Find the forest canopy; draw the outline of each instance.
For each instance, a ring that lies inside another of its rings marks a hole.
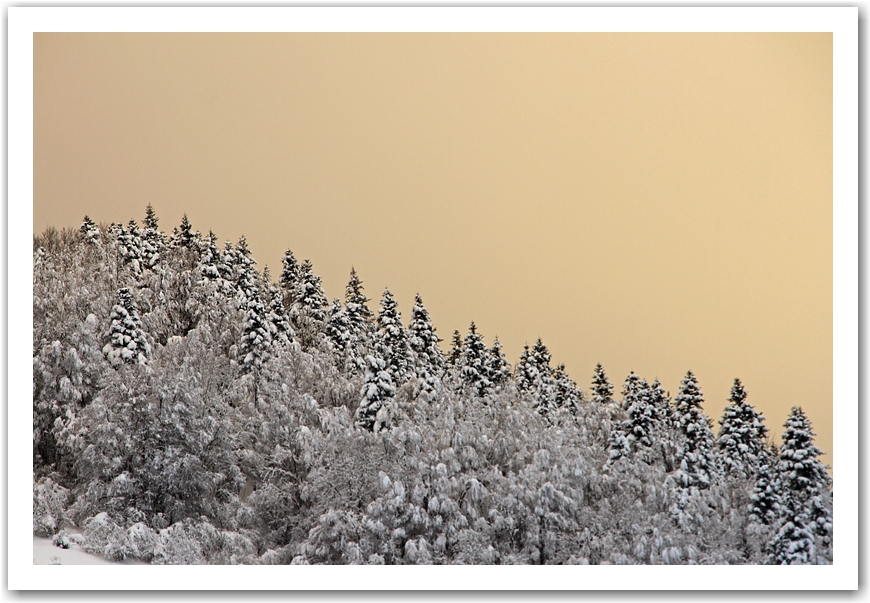
[[[86,550],[117,560],[132,558],[158,564],[826,564],[832,561],[832,482],[816,448],[810,419],[796,406],[787,417],[781,442],[775,443],[742,383],[736,378],[717,430],[704,412],[704,394],[696,376],[688,370],[673,398],[661,384],[631,372],[617,393],[603,366],[592,367],[589,390],[580,387],[539,338],[511,365],[496,337],[488,345],[473,321],[465,334],[453,332],[447,352],[420,295],[404,317],[388,288],[375,305],[352,267],[343,299],[328,300],[311,262],[286,251],[278,276],[258,268],[244,236],[236,244],[196,232],[186,216],[170,235],[162,231],[150,205],[142,223],[99,225],[86,216],[78,231],[49,229],[33,238],[33,389],[34,535],[53,538],[58,547],[78,541]]]

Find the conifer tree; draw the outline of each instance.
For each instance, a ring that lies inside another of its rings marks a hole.
[[[601,364],[599,362],[596,366],[593,378],[592,387],[592,402],[596,404],[606,404],[612,402],[613,386],[609,381]]]
[[[112,364],[116,365],[122,362],[130,364],[136,363],[145,364],[150,360],[151,349],[146,336],[142,329],[137,306],[129,289],[125,287],[120,289],[117,294],[117,302],[112,310],[110,318],[110,326],[107,336],[108,341],[103,349],[103,353]]]
[[[776,525],[780,516],[781,509],[780,482],[775,466],[775,458],[766,450],[758,466],[753,491],[750,497],[751,502],[748,516],[755,522],[765,525]]]
[[[162,251],[165,246],[164,234],[159,230],[157,217],[150,203],[146,208],[146,214],[143,224],[143,229],[141,237],[141,255],[144,266],[150,269],[154,269],[160,261]]]
[[[140,274],[143,268],[143,256],[142,243],[138,227],[135,220],[130,220],[127,226],[120,225],[116,228],[118,247],[118,252],[124,263],[130,267],[134,274]]]
[[[502,351],[502,345],[496,335],[492,346],[489,351],[488,364],[488,373],[494,386],[500,386],[505,384],[511,379],[512,373],[510,364]]]
[[[397,308],[397,304],[389,290],[385,288],[376,322],[377,329],[376,336],[376,341],[381,351],[381,355],[386,364],[386,370],[390,375],[394,384],[400,387],[413,373],[413,363],[408,334],[402,324],[401,315]]]
[[[532,350],[532,352],[535,362],[535,366],[540,376],[545,377],[551,377],[553,373],[553,370],[550,366],[551,356],[549,351],[540,338],[538,338]]]
[[[445,362],[444,355],[438,344],[441,340],[436,334],[429,314],[419,294],[416,294],[409,327],[409,343],[414,355],[417,378],[421,380],[422,386],[426,391],[434,391],[438,376],[443,370]]]
[[[415,302],[411,314],[411,319],[409,324],[410,344],[418,363],[437,373],[441,370],[444,364],[444,355],[438,344],[441,340],[438,335],[420,295],[416,293]]]
[[[359,333],[367,336],[374,314],[367,304],[370,300],[365,296],[363,284],[361,280],[353,267],[351,267],[350,278],[345,290],[345,305],[347,309],[349,319],[354,330]]]
[[[285,310],[283,303],[283,295],[279,289],[270,284],[268,288],[270,298],[270,302],[268,316],[273,343],[280,346],[294,342],[294,334]]]
[[[90,219],[88,215],[85,215],[84,219],[80,227],[80,231],[85,241],[92,245],[94,245],[100,242],[100,231],[97,225]]]
[[[743,478],[752,478],[757,472],[759,467],[767,453],[766,447],[767,429],[763,423],[764,417],[746,402],[746,392],[739,379],[735,379],[729,400],[730,404],[725,408],[717,441],[722,467],[726,475],[731,475]]]
[[[830,479],[825,467],[817,457],[822,453],[814,444],[815,433],[807,416],[800,407],[793,407],[785,425],[785,431],[782,436],[783,442],[779,452],[778,472],[781,477],[781,507],[784,514],[782,522],[797,522],[796,518],[800,516],[811,533],[820,538],[821,544],[828,546],[832,531],[832,520],[829,508],[829,497],[828,490]]]
[[[357,423],[363,428],[376,432],[384,426],[384,422],[378,419],[378,413],[393,399],[396,390],[389,372],[386,369],[386,361],[374,355],[370,355],[366,357],[366,365],[365,382],[361,391],[361,400],[357,412]]]
[[[522,392],[528,391],[532,391],[536,388],[540,378],[540,374],[536,365],[536,358],[532,350],[526,344],[515,367],[515,380],[518,390]]]
[[[679,467],[676,478],[679,484],[686,489],[692,486],[704,489],[717,482],[720,474],[715,449],[715,443],[709,420],[702,410],[703,394],[692,371],[688,371],[686,376],[681,382],[679,392],[675,399],[680,428],[684,437],[683,445],[678,457]]]
[[[488,376],[488,368],[486,362],[487,350],[481,335],[476,332],[476,324],[472,321],[465,339],[459,363],[461,377],[463,386],[478,396],[484,396],[490,391],[492,384]]]
[[[214,282],[221,279],[221,275],[219,270],[219,266],[221,259],[220,251],[217,245],[217,236],[210,230],[204,246],[203,252],[200,258],[200,271],[204,278]]]
[[[320,322],[324,321],[326,317],[325,309],[328,303],[321,284],[321,278],[313,272],[313,268],[310,260],[305,260],[298,268],[294,299],[294,316],[303,315],[310,320]]]
[[[220,257],[220,261],[217,267],[220,276],[234,291],[237,283],[237,256],[236,251],[230,241],[226,241]]]
[[[254,262],[247,247],[243,236],[236,249],[238,261],[237,268],[239,279],[237,284],[239,293],[239,305],[244,315],[242,332],[240,337],[239,355],[243,372],[251,372],[261,368],[270,355],[270,348],[272,344],[272,327],[256,281],[253,266]]]
[[[287,249],[282,260],[282,271],[279,279],[279,283],[284,292],[285,297],[284,304],[291,306],[295,300],[294,296],[298,277],[299,266],[291,250]]]
[[[658,412],[653,402],[653,392],[646,380],[631,372],[624,383],[622,404],[626,411],[626,419],[620,423],[611,438],[611,450],[610,457],[611,461],[633,454],[639,450],[652,448],[655,444],[655,432],[658,421]],[[649,462],[652,458],[650,454],[646,453],[643,458]]]
[[[188,219],[186,213],[184,213],[180,224],[172,240],[172,245],[176,247],[182,247],[195,250],[200,239],[200,233],[193,231],[192,226]]]
[[[805,513],[796,512],[786,507],[784,516],[777,532],[769,546],[769,563],[777,565],[800,565],[815,564],[817,560],[813,532],[807,524],[807,517]]]
[[[341,304],[339,299],[334,299],[330,306],[325,332],[329,340],[333,350],[341,359],[346,359],[350,351],[352,340],[351,324],[348,318],[348,314]]]
[[[675,408],[671,405],[669,396],[657,378],[650,387],[651,398],[651,402],[656,410],[657,420],[658,426],[660,431],[664,431],[670,428],[677,426],[678,422],[675,413]]]
[[[448,363],[452,366],[456,366],[462,354],[462,346],[463,344],[461,335],[458,329],[453,332],[451,343],[451,348],[447,358]]]
[[[576,415],[579,409],[580,404],[584,398],[582,391],[577,388],[576,383],[573,381],[565,370],[565,364],[559,364],[554,372],[553,378],[555,385],[555,401],[556,407],[568,410],[572,415]]]

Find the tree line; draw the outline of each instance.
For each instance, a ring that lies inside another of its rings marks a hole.
[[[419,294],[406,324],[390,291],[385,289],[375,312],[353,267],[343,299],[328,300],[309,260],[300,261],[287,249],[277,279],[257,266],[245,238],[219,246],[217,236],[195,231],[186,216],[170,235],[162,232],[150,204],[142,223],[99,225],[86,216],[79,230],[48,230],[34,237],[34,534],[52,537],[60,547],[77,540],[87,549],[115,559],[133,557],[153,563],[346,563],[815,564],[832,562],[832,482],[818,455],[810,420],[800,408],[791,409],[780,446],[771,441],[762,415],[754,409],[740,380],[735,381],[717,433],[703,410],[704,397],[695,375],[689,370],[673,400],[660,383],[629,374],[618,397],[602,365],[596,365],[588,394],[557,364],[540,338],[511,366],[496,336],[488,347],[473,321],[465,335],[454,330],[447,353]]]

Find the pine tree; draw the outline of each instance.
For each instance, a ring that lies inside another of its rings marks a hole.
[[[158,226],[158,219],[150,203],[146,209],[146,216],[143,222],[143,229],[141,237],[141,254],[144,267],[154,270],[159,262],[165,245],[164,237]]]
[[[295,300],[294,297],[298,276],[299,266],[291,250],[287,249],[282,260],[283,269],[279,279],[279,283],[284,292],[285,298],[284,303],[291,307]]]
[[[122,224],[114,230],[117,234],[118,252],[124,264],[129,266],[134,274],[140,274],[143,268],[143,256],[142,243],[138,227],[135,220],[131,220],[125,228]]]
[[[219,269],[219,265],[221,261],[220,251],[217,245],[217,238],[215,234],[210,231],[206,240],[202,254],[200,258],[200,271],[205,279],[215,282],[221,280],[221,275]]]
[[[779,478],[775,470],[774,457],[766,450],[758,466],[755,478],[755,484],[750,498],[751,502],[749,516],[751,520],[764,525],[776,525],[779,519],[781,510],[781,502]]]
[[[779,451],[778,471],[782,481],[781,493],[784,522],[797,522],[796,517],[803,517],[806,526],[826,547],[830,542],[832,527],[828,490],[830,478],[825,467],[817,457],[822,453],[814,444],[814,434],[810,421],[800,407],[793,407],[785,425],[785,431],[782,437],[783,443]]]
[[[502,350],[502,345],[496,335],[492,346],[489,351],[488,366],[488,371],[494,386],[501,386],[510,381],[512,374],[511,367]]]
[[[397,308],[397,304],[389,290],[385,288],[376,322],[377,329],[376,336],[376,341],[381,351],[380,353],[386,364],[386,370],[391,376],[393,383],[400,386],[413,375],[413,364],[408,334],[402,324],[401,315]]]
[[[806,513],[796,513],[791,509],[785,508],[785,515],[773,540],[769,546],[769,563],[777,565],[804,565],[816,563],[816,552],[813,533],[807,523]]]
[[[459,363],[461,379],[464,387],[481,397],[486,395],[491,389],[492,385],[488,375],[488,368],[486,362],[487,350],[481,335],[476,332],[476,324],[472,321],[465,339]]]
[[[200,239],[200,233],[193,230],[186,213],[184,213],[180,224],[172,240],[172,245],[176,247],[183,247],[189,249],[196,250]]]
[[[452,366],[456,366],[462,354],[462,338],[458,329],[453,332],[451,343],[451,349],[447,358],[448,363]]]
[[[677,473],[677,481],[684,488],[695,486],[704,489],[717,482],[719,477],[719,469],[715,449],[715,443],[709,420],[702,410],[703,395],[691,370],[681,382],[679,393],[675,399],[680,428],[684,437],[683,445],[678,457],[680,467]]]
[[[333,350],[340,358],[347,359],[352,343],[352,336],[351,325],[346,311],[342,306],[339,300],[335,299],[331,304],[329,310],[329,315],[326,326],[325,331]]]
[[[295,315],[303,314],[310,320],[321,322],[326,318],[325,310],[328,304],[325,294],[322,288],[320,277],[313,272],[313,268],[310,260],[306,260],[299,266],[294,294],[294,311]]]
[[[418,363],[434,373],[440,372],[444,364],[444,355],[438,344],[441,340],[436,334],[436,330],[420,295],[416,294],[408,330],[410,335],[409,343]]]
[[[238,276],[239,306],[243,313],[243,326],[239,346],[239,354],[243,371],[248,372],[259,370],[270,356],[270,348],[272,344],[272,327],[256,281],[253,266],[254,262],[250,255],[243,236],[236,249],[238,261],[237,268]]]
[[[429,314],[419,294],[416,294],[409,327],[409,343],[414,355],[417,378],[420,380],[424,391],[433,392],[437,383],[437,377],[443,370],[445,362],[444,355],[438,344],[441,340],[436,334]]]
[[[350,274],[350,278],[345,290],[345,305],[347,309],[349,319],[354,330],[361,335],[367,336],[369,331],[374,314],[367,304],[370,300],[365,296],[362,281],[352,266]]]
[[[631,372],[623,384],[622,393],[623,398],[620,405],[622,409],[627,411],[630,406],[635,402],[637,391],[639,390],[641,383],[640,377],[632,371]]]
[[[515,380],[518,390],[522,392],[535,391],[540,378],[540,374],[536,365],[536,359],[534,354],[527,344],[526,344],[515,367]]]
[[[386,369],[386,362],[382,359],[370,354],[366,359],[366,365],[365,382],[361,391],[361,399],[357,414],[357,423],[366,430],[377,431],[383,427],[385,423],[383,419],[378,419],[378,413],[393,399],[396,390],[389,372]]]
[[[592,402],[598,404],[607,404],[612,402],[613,386],[609,381],[601,364],[599,362],[596,366],[593,378],[592,387]]]
[[[730,404],[724,410],[723,418],[719,422],[721,426],[717,442],[721,461],[725,474],[745,478],[752,478],[757,472],[760,465],[767,453],[766,447],[767,429],[763,423],[764,417],[746,402],[746,392],[739,379],[735,379],[729,400]]]
[[[553,373],[553,370],[550,366],[551,356],[549,351],[540,338],[538,338],[532,350],[532,352],[535,362],[535,366],[542,377],[551,377]]]
[[[86,214],[80,227],[80,231],[85,241],[89,244],[94,245],[100,242],[100,231],[97,225]]]
[[[579,405],[583,400],[583,392],[576,387],[576,383],[572,380],[565,370],[565,364],[559,364],[554,372],[553,379],[555,383],[555,407],[567,409],[572,415],[576,415],[579,409]]]
[[[237,256],[236,251],[230,241],[226,241],[220,257],[220,260],[217,266],[220,276],[227,284],[232,291],[235,291],[237,280]]]
[[[636,453],[640,450],[652,448],[655,444],[655,433],[658,423],[658,411],[653,402],[653,392],[646,380],[631,372],[625,381],[623,388],[623,398],[622,405],[626,412],[626,419],[620,423],[611,436],[611,449],[610,458],[611,462],[623,457]],[[653,459],[651,453],[645,453],[644,460],[649,462]]]
[[[270,324],[270,330],[272,337],[273,344],[281,346],[294,342],[294,334],[285,310],[283,303],[283,295],[279,289],[270,284],[268,288],[270,299],[269,311],[267,317]],[[264,279],[267,283],[269,279]]]
[[[136,363],[145,364],[150,360],[151,349],[146,336],[142,329],[137,306],[129,289],[125,287],[120,289],[117,294],[117,302],[112,310],[110,318],[110,326],[107,336],[108,341],[103,349],[103,353],[114,366],[123,362],[130,364]]]

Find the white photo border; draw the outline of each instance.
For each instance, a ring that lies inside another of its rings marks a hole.
[[[745,8],[440,7],[140,8],[9,7],[7,20],[8,318],[8,351],[32,347],[33,115],[33,32],[295,32],[443,32],[565,31],[658,32],[829,32],[833,33],[834,231],[834,314],[833,321],[834,441],[837,463],[834,562],[831,566],[790,567],[758,566],[555,566],[533,567],[477,566],[470,567],[248,566],[34,566],[26,555],[8,556],[8,589],[277,590],[539,590],[646,590],[651,589],[684,590],[729,589],[750,590],[853,590],[858,588],[858,463],[859,459],[858,388],[858,11],[857,7]],[[32,360],[14,352],[7,357],[8,379],[8,551],[26,551],[31,547],[32,483],[32,409],[22,401],[32,395]]]

